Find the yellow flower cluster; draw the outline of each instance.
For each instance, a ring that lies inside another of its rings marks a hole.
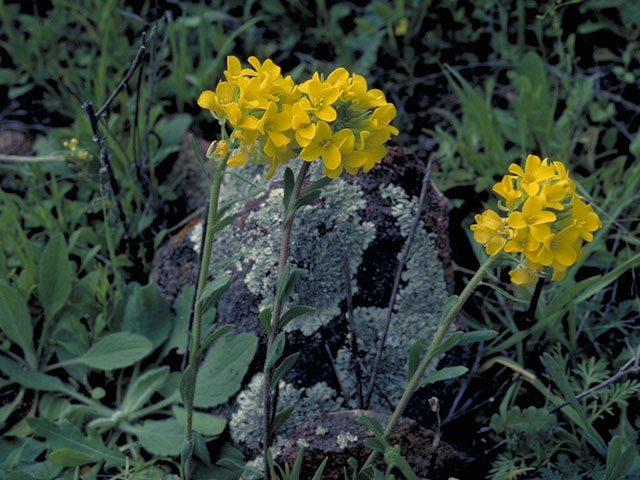
[[[70,154],[73,159],[86,160],[91,159],[91,154],[86,150],[82,149],[78,149],[78,141],[76,138],[72,138],[69,140],[63,142],[63,147],[68,150]]]
[[[278,166],[298,157],[309,162],[321,158],[326,176],[336,178],[345,170],[354,175],[362,168],[366,172],[382,160],[386,152],[384,144],[392,134],[397,135],[398,130],[389,124],[397,114],[394,105],[387,102],[382,91],[368,88],[365,78],[356,74],[350,75],[345,68],[337,68],[325,79],[317,73],[301,84],[296,84],[290,76],[282,77],[281,68],[268,59],[261,63],[255,56],[247,59],[252,68],[244,68],[236,57],[228,56],[225,80],[218,83],[215,91],[207,90],[200,94],[197,105],[209,110],[225,129],[226,123],[230,125],[228,166],[242,166],[251,159],[258,163],[271,165],[266,177],[271,177]]]
[[[549,162],[534,155],[528,155],[524,170],[516,164],[511,164],[508,171],[513,175],[505,175],[500,183],[494,185],[493,190],[503,198],[499,205],[508,214],[504,218],[491,209],[475,216],[476,223],[471,226],[475,240],[484,245],[487,253],[492,256],[503,250],[519,256],[519,266],[510,271],[511,280],[515,285],[533,286],[542,275],[544,267],[549,267],[553,270],[552,280],[560,280],[564,278],[567,268],[581,258],[583,241],[589,242],[593,241],[593,233],[603,225],[591,206],[585,203],[580,195],[575,193],[575,184],[569,177],[566,167],[560,161]]]

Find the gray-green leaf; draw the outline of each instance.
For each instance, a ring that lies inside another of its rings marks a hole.
[[[148,371],[136,378],[128,387],[121,408],[126,414],[132,413],[144,405],[159,388],[163,385],[167,378],[169,371],[169,367],[165,366]]]
[[[38,293],[47,319],[51,321],[55,315],[65,304],[71,292],[73,274],[71,268],[68,257],[68,250],[63,234],[58,234],[50,239],[42,254],[38,267]]]
[[[441,369],[429,376],[421,382],[420,386],[422,387],[426,385],[440,381],[456,378],[464,374],[468,371],[468,367],[458,366],[452,367],[446,367]]]
[[[147,356],[152,350],[152,345],[150,341],[143,336],[134,334],[127,332],[119,332],[106,335],[93,345],[81,356],[76,359],[77,363],[82,363],[92,368],[103,370],[110,370],[127,367]]]
[[[196,411],[193,411],[193,430],[205,436],[215,436],[221,434],[224,430],[226,426],[226,419],[224,418]],[[182,427],[186,424],[186,411],[183,407],[173,406],[173,412],[175,417]]]
[[[195,397],[195,405],[199,407],[212,407],[225,402],[239,390],[243,378],[246,373],[255,353],[257,345],[257,337],[249,333],[236,334],[229,334],[221,338],[209,351],[198,372]]]
[[[34,368],[35,366],[35,353],[33,349],[32,341],[33,331],[31,321],[31,317],[25,300],[15,289],[8,285],[0,284],[0,328],[9,339],[20,346]]]

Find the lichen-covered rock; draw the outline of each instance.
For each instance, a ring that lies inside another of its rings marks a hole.
[[[301,208],[296,215],[291,242],[290,264],[301,273],[289,305],[306,305],[315,308],[314,312],[298,318],[285,327],[287,342],[285,355],[300,351],[300,357],[285,379],[279,395],[278,409],[295,404],[295,414],[280,433],[286,433],[306,418],[318,412],[355,407],[356,383],[349,346],[350,334],[347,321],[343,250],[348,255],[359,356],[364,368],[365,382],[377,347],[399,257],[417,208],[417,201],[425,166],[405,150],[397,149],[370,172],[354,177],[347,176],[333,181],[314,204]],[[213,261],[232,256],[233,262],[223,267],[233,272],[232,283],[217,305],[218,322],[235,324],[237,331],[251,331],[261,337],[261,346],[247,377],[252,380],[221,413],[229,415],[231,438],[248,453],[256,453],[260,442],[261,395],[261,374],[266,340],[257,320],[259,310],[272,304],[274,295],[283,211],[281,182],[265,182],[260,174],[235,170],[265,190],[249,200],[235,205],[233,224],[216,234]],[[449,294],[450,273],[446,201],[432,185],[429,191],[426,211],[423,215],[404,270],[370,408],[389,411],[401,393],[406,379],[408,349],[419,336],[428,340],[436,328],[442,306]],[[174,298],[180,282],[187,279],[185,268],[155,264],[154,273],[160,290]],[[241,197],[256,187],[231,177],[222,188]],[[182,245],[199,245],[197,230],[193,228],[182,235]],[[310,182],[321,176],[319,165],[311,165]],[[327,349],[334,361],[345,391],[341,392]],[[163,280],[172,268],[178,280]],[[161,257],[175,260],[166,253]]]
[[[284,445],[276,459],[277,463],[293,465],[300,448],[304,446],[302,469],[300,478],[311,478],[324,458],[329,458],[323,474],[323,480],[343,480],[343,469],[347,464],[347,459],[353,456],[361,467],[371,451],[364,444],[365,439],[374,436],[366,427],[356,422],[357,418],[363,414],[374,418],[385,425],[390,416],[387,412],[352,410],[317,414],[300,424],[284,440]],[[446,478],[464,471],[465,457],[445,442],[439,442],[437,448],[433,449],[434,437],[433,432],[406,418],[401,418],[389,439],[390,445],[400,445],[402,455],[408,462],[418,476],[432,478]],[[383,471],[386,469],[382,458],[378,458],[376,466]]]

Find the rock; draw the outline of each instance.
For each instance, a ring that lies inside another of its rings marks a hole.
[[[280,430],[286,434],[314,413],[356,407],[356,383],[349,345],[344,269],[342,252],[348,253],[359,359],[363,365],[365,381],[372,365],[384,322],[398,259],[414,218],[425,165],[406,150],[391,147],[384,161],[366,174],[339,177],[326,187],[317,202],[299,209],[294,223],[290,251],[290,265],[301,273],[289,305],[309,305],[316,311],[297,318],[285,327],[287,343],[284,355],[300,352],[299,359],[280,384],[279,408],[296,405],[296,411]],[[264,189],[249,200],[237,203],[232,209],[233,223],[215,235],[213,262],[232,256],[233,262],[224,267],[233,273],[231,285],[217,304],[217,322],[234,324],[236,332],[249,331],[259,336],[260,346],[246,378],[247,384],[239,394],[216,412],[230,418],[230,432],[235,444],[251,455],[259,451],[262,410],[262,366],[265,357],[266,341],[258,321],[258,311],[272,304],[282,230],[282,185],[279,180],[265,181],[263,172],[246,167],[232,170]],[[375,410],[390,410],[401,394],[407,373],[407,356],[410,346],[418,337],[429,338],[437,328],[441,307],[450,293],[451,282],[446,199],[430,184],[426,208],[404,269],[371,404]],[[153,273],[159,289],[172,302],[184,285],[195,282],[197,253],[203,227],[201,219],[193,222],[159,249],[153,265]],[[253,187],[230,176],[225,178],[223,192],[228,198],[245,196]],[[205,204],[209,187],[194,182],[191,193],[193,210]],[[322,177],[319,162],[315,162],[309,172],[309,182]],[[210,271],[213,278],[224,271]],[[292,162],[291,167],[296,171],[300,167]],[[342,391],[336,377],[341,377]]]
[[[8,130],[0,131],[0,153],[7,155],[25,155],[32,151],[33,144],[32,139],[26,134],[20,131]]]
[[[176,194],[184,203],[184,208],[187,213],[191,213],[206,206],[209,196],[209,186],[207,178],[200,165],[192,148],[189,132],[183,138],[179,154],[170,173],[169,173],[164,181],[165,184],[176,184]],[[196,145],[205,163],[205,167],[209,176],[213,176],[213,170],[206,160],[205,154],[210,144],[210,142],[200,138],[194,137]]]
[[[347,461],[351,456],[356,459],[361,468],[370,452],[364,443],[364,439],[373,437],[372,433],[364,426],[355,421],[362,414],[375,418],[384,426],[391,416],[386,412],[354,410],[316,414],[298,426],[286,436],[286,440],[291,446],[283,448],[276,458],[276,463],[293,465],[301,447],[304,447],[301,478],[310,479],[324,458],[329,458],[322,477],[323,480],[344,480],[343,467],[348,466]],[[434,433],[407,418],[401,418],[389,439],[390,445],[399,445],[403,456],[418,476],[434,479],[446,478],[464,471],[465,456],[446,443],[440,441],[436,449],[433,448]],[[375,463],[378,469],[385,471],[384,459],[380,455]]]

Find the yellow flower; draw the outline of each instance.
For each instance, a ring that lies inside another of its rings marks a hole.
[[[590,242],[593,240],[593,234],[591,233],[603,227],[598,215],[594,211],[591,205],[588,205],[581,200],[577,195],[574,195],[572,205],[572,218],[574,227],[576,228],[579,234],[585,241]]]
[[[512,283],[525,287],[530,287],[536,284],[541,275],[542,265],[526,260],[525,262],[509,272]]]
[[[507,208],[513,208],[517,199],[518,199],[522,196],[522,192],[514,189],[513,184],[516,177],[511,175],[505,175],[500,183],[498,183],[493,186],[493,190],[504,198],[506,202]]]
[[[562,180],[557,182],[545,184],[542,189],[540,196],[544,208],[553,208],[559,210],[563,210],[565,206],[561,203],[569,193],[570,195],[569,186],[569,182],[565,180]]]
[[[510,213],[508,219],[508,223],[511,228],[518,229],[523,229],[528,227],[533,237],[540,241],[548,234],[548,228],[545,224],[555,221],[556,217],[554,213],[548,211],[542,210],[542,202],[537,196],[531,196],[525,202],[522,208],[522,212],[516,211]]]
[[[228,152],[228,143],[225,139],[220,141],[213,141],[210,145],[206,153],[206,158],[212,159],[217,156],[222,157],[226,156]]]
[[[476,223],[470,227],[474,234],[474,239],[479,243],[484,245],[488,255],[493,256],[500,252],[507,242],[510,235],[510,231],[506,225],[506,219],[502,218],[493,210],[487,210],[475,216]]]
[[[528,155],[526,161],[524,170],[518,165],[514,163],[510,164],[508,169],[510,173],[517,175],[521,180],[520,184],[525,191],[530,195],[536,195],[539,190],[539,183],[550,178],[556,173],[555,167],[547,165],[547,159],[541,160],[538,156],[532,155]]]
[[[316,117],[326,122],[331,122],[337,119],[337,111],[331,106],[338,98],[340,93],[337,87],[317,81],[312,80],[307,84],[308,95],[312,110]]]
[[[246,150],[241,148],[233,151],[227,161],[227,165],[231,167],[237,167],[244,166],[249,160],[249,156]]]
[[[254,56],[250,56],[248,59],[249,64],[253,66],[257,74],[262,77],[266,76],[271,77],[278,77],[282,69],[274,63],[271,59],[267,59],[261,64],[258,58]]]
[[[294,104],[291,110],[292,118],[291,122],[295,135],[296,140],[300,146],[305,147],[309,144],[315,135],[316,126],[312,121],[308,113],[312,108],[307,98],[303,98]]]
[[[349,173],[354,174],[361,168],[367,173],[375,164],[380,162],[386,154],[386,149],[383,144],[389,139],[389,132],[382,130],[371,132],[365,130],[360,133],[360,140],[356,150],[347,156],[344,160],[344,165]]]
[[[241,63],[237,57],[229,55],[231,56],[227,56],[227,69],[224,74],[228,82],[235,83],[239,81],[243,76],[254,76],[257,74],[250,69],[242,69]]]
[[[525,229],[513,230],[511,237],[504,247],[505,252],[516,253],[520,252],[534,254],[541,242],[537,240]]]
[[[327,83],[337,87],[341,92],[348,86],[349,76],[349,72],[345,68],[339,67],[329,74],[327,78]]]
[[[229,121],[232,126],[237,127],[241,129],[252,130],[257,130],[258,128],[259,122],[258,118],[252,115],[245,115],[243,111],[235,101],[226,107],[226,111]]]
[[[264,153],[271,158],[270,167],[266,175],[267,179],[271,178],[275,172],[278,165],[284,165],[297,156],[295,152],[286,146],[278,147],[273,143],[271,139],[268,139],[263,149]]]
[[[210,110],[215,117],[220,120],[227,116],[226,109],[229,104],[233,101],[235,90],[234,84],[227,82],[219,82],[215,92],[208,90],[203,91],[198,98],[197,104],[202,108]]]
[[[377,108],[376,109],[371,116],[370,121],[371,129],[376,130],[386,130],[390,132],[390,134],[397,135],[399,132],[397,128],[390,125],[390,122],[396,117],[396,109],[394,105],[389,103]]]
[[[577,260],[577,253],[574,247],[578,235],[578,231],[574,226],[570,226],[557,233],[548,235],[542,242],[537,258],[538,263],[546,266],[550,266],[555,262],[565,267],[572,265]]]
[[[353,149],[355,139],[352,131],[348,129],[344,129],[332,135],[330,127],[325,121],[318,122],[315,135],[312,141],[305,147],[301,150],[300,157],[306,161],[313,161],[318,158],[321,157],[325,167],[330,171],[334,171],[342,168],[342,155],[350,153]]]
[[[290,142],[290,138],[282,132],[288,130],[291,126],[291,112],[282,112],[278,113],[278,108],[275,102],[269,102],[267,107],[262,117],[259,121],[256,129],[262,134],[266,133],[276,147],[281,147],[286,145]]]
[[[344,91],[342,96],[344,100],[354,100],[360,108],[370,108],[383,106],[387,103],[383,92],[377,89],[368,90],[366,79],[362,76],[357,74],[353,74],[350,84]]]

